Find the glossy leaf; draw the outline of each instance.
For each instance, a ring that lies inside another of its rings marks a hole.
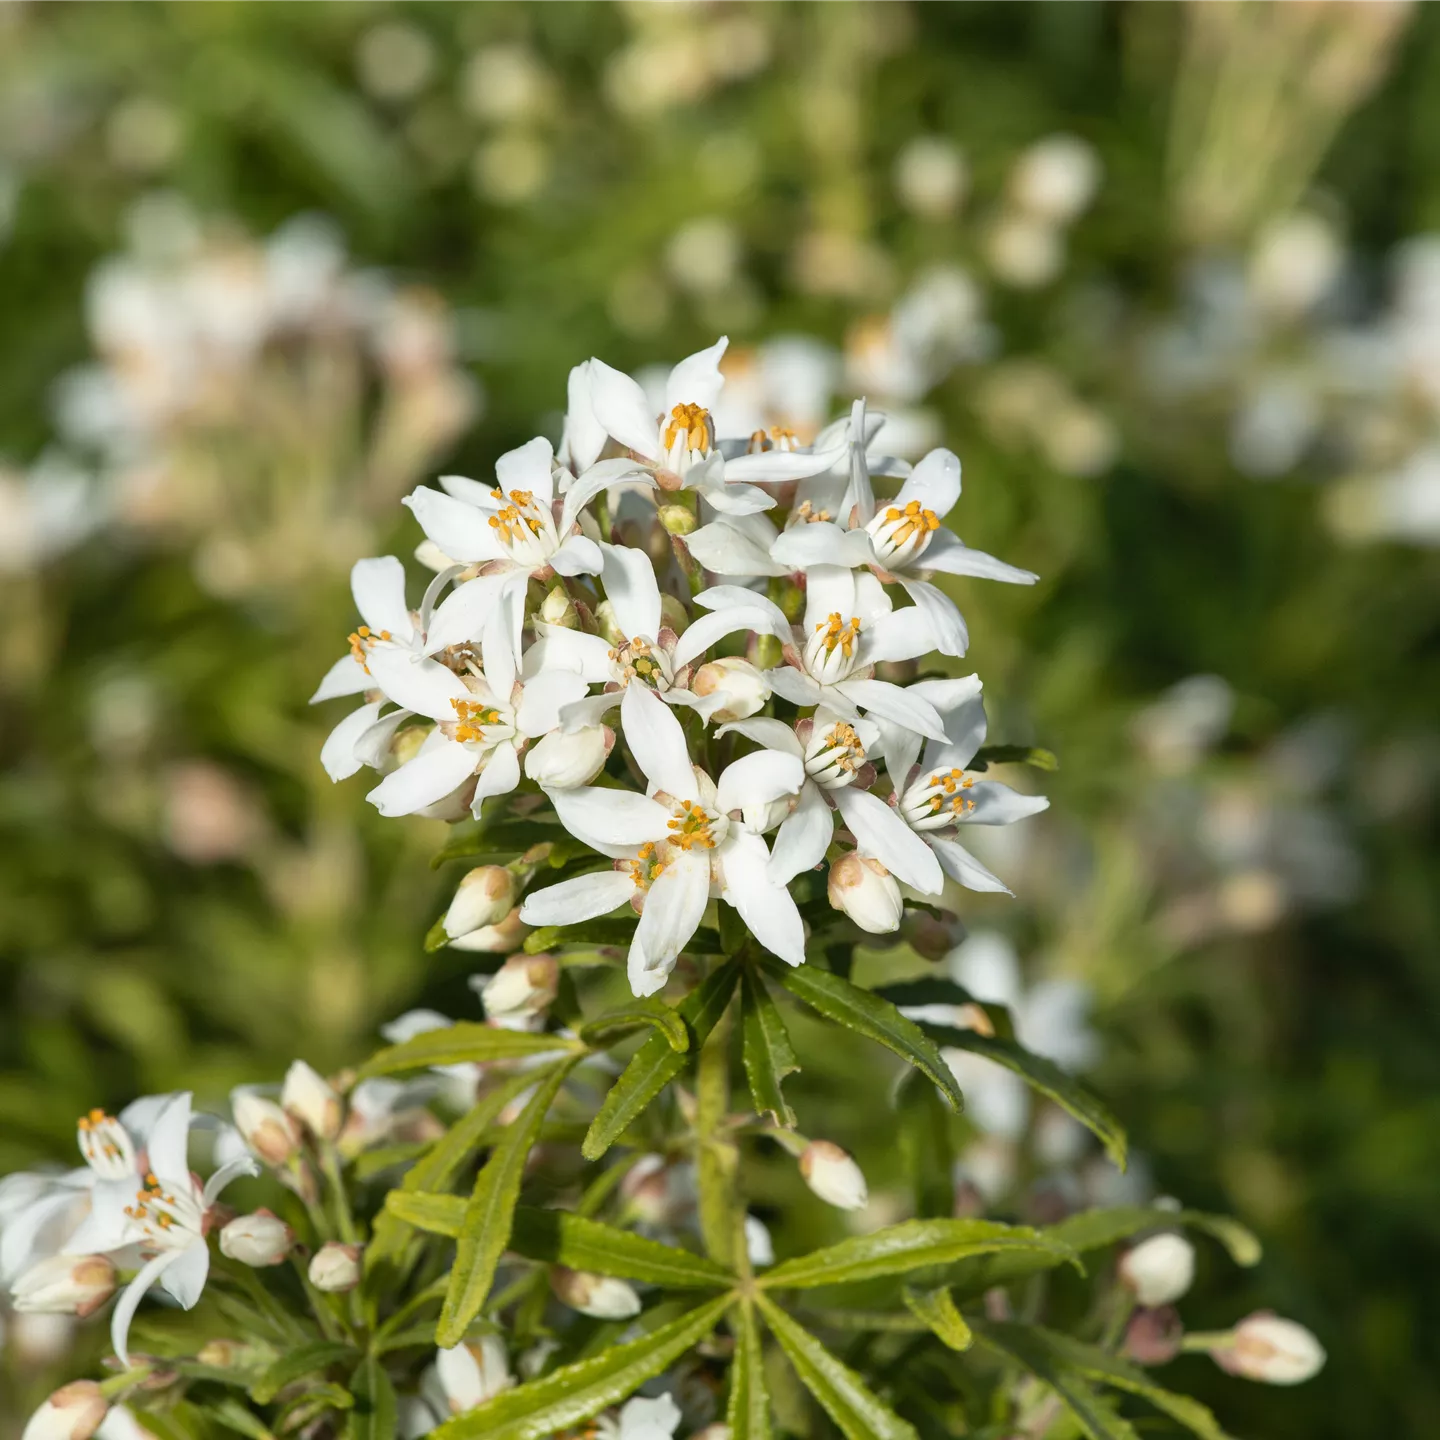
[[[636,923],[633,917],[616,919],[595,919],[568,926],[547,926],[538,928],[526,937],[523,947],[526,954],[544,953],[561,946],[575,945],[627,947],[633,935]]]
[[[980,1001],[966,989],[948,978],[926,976],[911,980],[877,987],[875,993],[901,1008],[937,1005],[958,1007],[973,1006],[983,1012],[1000,1038],[1013,1040],[1015,1036],[1013,1017],[1008,1007],[994,1002]]]
[[[494,1397],[478,1407],[453,1418],[431,1433],[438,1440],[538,1440],[590,1419],[608,1406],[618,1404],[643,1384],[665,1370],[709,1335],[731,1301],[724,1295],[635,1340],[616,1346]]]
[[[360,1079],[402,1071],[465,1063],[481,1063],[526,1058],[536,1055],[576,1049],[575,1042],[559,1035],[511,1030],[476,1022],[461,1022],[448,1027],[425,1032],[407,1041],[381,1050],[357,1072]]]
[[[1015,745],[987,745],[980,748],[967,768],[973,771],[982,772],[988,769],[989,765],[1002,763],[1025,764],[1044,771],[1053,772],[1059,769],[1059,761],[1052,751],[1038,747]]]
[[[397,1190],[386,1193],[385,1211],[407,1224],[426,1233],[456,1238],[462,1230],[468,1202],[463,1196]]]
[[[516,1212],[510,1247],[527,1258],[562,1264],[571,1269],[602,1274],[653,1285],[682,1289],[728,1287],[734,1283],[734,1276],[708,1258],[603,1223],[563,1211],[519,1207]]]
[[[906,1287],[903,1296],[907,1308],[920,1320],[949,1348],[956,1351],[965,1351],[972,1345],[974,1336],[970,1326],[958,1309],[948,1289],[942,1288],[926,1291]]]
[[[781,1014],[763,979],[747,968],[742,981],[743,1062],[756,1114],[769,1116],[779,1125],[793,1129],[797,1118],[783,1095],[781,1083],[786,1076],[800,1070]]]
[[[605,1048],[641,1028],[650,1027],[663,1037],[676,1053],[689,1050],[690,1038],[686,1025],[675,1009],[658,1000],[637,998],[583,1024],[578,1030],[579,1038],[591,1048]]]
[[[726,1420],[730,1430],[730,1440],[769,1440],[772,1434],[768,1390],[764,1369],[763,1345],[753,1306],[747,1301],[734,1306],[728,1318],[737,1344],[730,1370]]]
[[[267,1404],[286,1386],[308,1375],[319,1373],[333,1365],[348,1360],[353,1363],[356,1357],[355,1346],[340,1342],[322,1342],[299,1347],[276,1360],[250,1388],[251,1397],[256,1403]]]

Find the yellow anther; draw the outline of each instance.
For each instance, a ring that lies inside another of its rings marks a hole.
[[[839,612],[832,612],[826,621],[816,624],[815,629],[816,633],[824,632],[822,642],[826,651],[832,653],[838,645],[846,658],[850,658],[861,630],[861,622],[859,617],[851,616],[848,622],[843,621]]]
[[[352,657],[359,663],[367,675],[371,673],[366,658],[366,651],[378,641],[390,642],[393,634],[386,629],[376,633],[366,625],[362,625],[347,637]]]
[[[499,711],[482,703],[453,698],[450,702],[457,715],[455,738],[461,742],[485,740],[483,727],[497,725],[501,719]]]
[[[668,451],[683,433],[685,439],[685,450],[707,452],[711,447],[712,424],[709,411],[699,404],[688,403],[674,405],[663,434],[663,447]]]
[[[889,507],[886,512],[886,522],[897,526],[890,538],[890,543],[897,547],[903,545],[916,534],[927,534],[939,528],[940,522],[938,515],[932,510],[922,508],[920,501],[912,500],[903,508]]]

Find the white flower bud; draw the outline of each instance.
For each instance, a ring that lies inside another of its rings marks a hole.
[[[451,1412],[459,1414],[472,1409],[515,1384],[503,1342],[498,1335],[489,1332],[476,1340],[439,1351],[436,1358],[436,1373]]]
[[[450,941],[451,948],[467,952],[484,953],[510,953],[519,949],[532,928],[520,921],[520,907],[516,906],[500,922],[472,931]]]
[[[43,1313],[86,1317],[101,1307],[116,1290],[116,1269],[108,1258],[98,1255],[80,1256],[56,1255],[41,1261],[22,1272],[12,1285],[12,1299],[16,1310],[23,1313]]]
[[[1173,1303],[1188,1291],[1194,1279],[1195,1249],[1183,1236],[1167,1233],[1149,1237],[1121,1256],[1118,1268],[1121,1281],[1140,1305],[1151,1308]]]
[[[227,1257],[253,1267],[265,1267],[282,1263],[295,1244],[295,1235],[288,1225],[267,1209],[262,1208],[251,1214],[238,1217],[224,1226],[219,1235],[220,1251]]]
[[[340,1100],[333,1088],[307,1062],[296,1060],[287,1072],[282,1090],[281,1106],[303,1124],[318,1138],[331,1141],[338,1136],[341,1127],[342,1111]]]
[[[747,1214],[744,1221],[744,1232],[747,1254],[751,1265],[757,1268],[767,1267],[774,1264],[775,1258],[772,1238],[768,1229],[763,1222],[753,1215]]]
[[[1325,1352],[1314,1335],[1305,1327],[1267,1312],[1257,1312],[1241,1321],[1230,1334],[1227,1343],[1212,1349],[1212,1358],[1229,1373],[1269,1384],[1292,1385],[1304,1382],[1319,1372],[1326,1360]]]
[[[621,1280],[557,1266],[551,1271],[551,1286],[556,1296],[566,1305],[584,1314],[601,1319],[626,1319],[638,1314],[641,1308],[639,1297],[631,1286]]]
[[[762,709],[771,696],[771,688],[760,669],[741,657],[722,657],[702,665],[696,672],[691,682],[692,691],[703,698],[718,693],[725,697],[724,704],[711,715],[711,723],[723,724],[750,717]]]
[[[445,932],[452,940],[500,922],[514,906],[517,885],[515,875],[503,866],[485,865],[470,870],[461,880],[443,921]]]
[[[698,528],[699,522],[693,511],[683,504],[666,504],[660,506],[657,513],[661,524],[668,533],[682,537],[691,534]]]
[[[339,1293],[353,1290],[360,1281],[362,1246],[328,1241],[312,1258],[308,1268],[309,1281],[320,1291],[328,1293]]]
[[[106,1416],[109,1406],[96,1382],[88,1380],[79,1380],[66,1385],[51,1394],[28,1421],[21,1440],[89,1440]]]
[[[566,590],[563,584],[557,582],[546,594],[539,611],[539,618],[547,624],[562,628],[579,629],[579,616],[573,601]]]
[[[1017,202],[1032,215],[1062,226],[1072,221],[1090,204],[1100,179],[1100,165],[1094,149],[1086,142],[1071,135],[1055,134],[1036,142],[1022,154],[1011,176],[1011,192]]]
[[[248,1147],[266,1163],[275,1167],[283,1166],[297,1151],[300,1137],[295,1120],[278,1103],[245,1089],[239,1089],[232,1094],[232,1108],[235,1124]]]
[[[903,902],[898,885],[885,867],[876,860],[851,851],[832,864],[829,871],[827,891],[831,906],[845,914],[863,930],[874,935],[897,930],[903,916]]]
[[[587,726],[569,734],[557,729],[544,736],[525,753],[525,774],[544,789],[567,789],[587,785],[603,768],[614,741],[614,732],[607,725]]]
[[[532,1015],[543,1011],[554,1001],[558,988],[560,967],[555,957],[545,954],[530,956],[522,953],[511,956],[494,975],[486,978],[479,991],[487,1017],[496,1020],[522,1015]]]
[[[802,1176],[811,1190],[828,1204],[844,1210],[861,1209],[868,1202],[868,1189],[863,1172],[850,1154],[839,1146],[823,1139],[809,1142],[800,1158],[799,1165]]]

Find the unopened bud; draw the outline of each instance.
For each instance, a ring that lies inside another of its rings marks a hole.
[[[924,959],[936,962],[943,960],[964,938],[964,929],[957,921],[944,919],[919,909],[912,909],[904,915],[900,928],[902,938]]]
[[[328,1293],[341,1293],[353,1290],[360,1281],[362,1246],[329,1241],[317,1251],[310,1261],[308,1275],[311,1282],[318,1290]]]
[[[666,531],[672,535],[685,536],[693,533],[698,527],[698,519],[692,510],[683,504],[665,504],[658,507],[658,516]]]
[[[576,629],[580,626],[579,616],[575,605],[563,584],[557,582],[546,594],[539,610],[539,618],[547,624],[563,628]]]
[[[116,1289],[116,1269],[109,1259],[101,1255],[79,1256],[56,1255],[41,1261],[24,1271],[12,1285],[12,1299],[16,1310],[23,1313],[44,1313],[85,1317],[93,1313],[107,1301]]]
[[[272,1266],[283,1262],[293,1247],[296,1238],[289,1226],[267,1209],[263,1209],[234,1219],[221,1230],[219,1240],[221,1252],[228,1257],[253,1267]]]
[[[660,1225],[672,1219],[674,1208],[671,1195],[670,1170],[664,1158],[657,1154],[646,1154],[630,1167],[620,1185],[620,1190],[635,1219],[650,1225]]]
[[[554,1001],[558,989],[560,969],[558,961],[552,956],[544,954],[530,956],[522,953],[511,956],[494,975],[487,978],[479,990],[486,1014],[491,1020],[538,1014]]]
[[[843,912],[861,929],[872,934],[889,933],[899,928],[904,908],[898,884],[879,861],[851,851],[832,864],[829,871],[827,893],[832,907]]]
[[[615,739],[614,732],[608,725],[587,726],[568,734],[559,729],[552,731],[527,750],[525,758],[525,774],[545,790],[566,789],[587,785],[603,769]]]
[[[716,693],[724,695],[724,704],[710,715],[711,722],[723,724],[750,717],[764,707],[771,695],[771,688],[764,676],[752,663],[740,657],[724,657],[702,664],[692,679],[691,690],[704,698]]]
[[[868,1189],[863,1172],[850,1154],[830,1141],[816,1140],[810,1142],[800,1157],[799,1166],[803,1178],[811,1190],[828,1204],[844,1210],[861,1209],[868,1202]]]
[[[266,1163],[274,1167],[281,1167],[297,1152],[300,1137],[296,1123],[282,1106],[249,1090],[241,1089],[232,1094],[232,1110],[236,1126],[248,1147]]]
[[[440,1349],[436,1357],[436,1372],[451,1412],[460,1413],[470,1410],[512,1386],[514,1382],[503,1341],[497,1334],[488,1333],[475,1340],[447,1349]]]
[[[304,1061],[294,1061],[286,1074],[281,1097],[282,1107],[309,1129],[312,1134],[323,1140],[334,1140],[341,1130],[342,1110],[340,1099],[329,1083]]]
[[[516,878],[510,870],[500,865],[486,865],[472,869],[461,879],[455,895],[443,919],[444,931],[452,940],[493,925],[502,920],[514,906],[516,890]]]
[[[106,1416],[109,1406],[96,1381],[80,1380],[66,1385],[51,1394],[28,1421],[21,1440],[89,1440]]]
[[[1227,1343],[1216,1346],[1210,1351],[1216,1362],[1229,1373],[1270,1384],[1289,1385],[1302,1383],[1317,1374],[1325,1363],[1325,1352],[1314,1335],[1305,1327],[1267,1312],[1258,1312],[1241,1321],[1230,1334]]]
[[[520,910],[518,905],[497,923],[474,930],[450,941],[451,948],[473,953],[510,953],[519,949],[532,928],[520,921]]]
[[[641,1308],[639,1297],[630,1285],[621,1280],[557,1266],[551,1271],[551,1286],[556,1296],[566,1305],[584,1314],[601,1319],[626,1319],[638,1314]]]
[[[1122,1350],[1123,1355],[1141,1365],[1152,1366],[1168,1363],[1180,1353],[1183,1329],[1178,1312],[1171,1305],[1156,1308],[1138,1310],[1131,1317],[1127,1325]]]
[[[1182,1297],[1190,1288],[1194,1275],[1195,1254],[1193,1246],[1181,1235],[1167,1233],[1152,1236],[1130,1249],[1121,1257],[1118,1268],[1120,1279],[1141,1306],[1155,1307],[1172,1303]]]

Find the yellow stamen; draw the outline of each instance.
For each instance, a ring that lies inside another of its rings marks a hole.
[[[461,742],[485,740],[483,727],[497,725],[501,719],[499,711],[481,703],[452,698],[451,704],[457,715],[455,738]]]
[[[710,447],[711,428],[709,411],[698,404],[688,403],[673,406],[663,436],[663,443],[667,452],[681,435],[685,435],[685,449],[707,452]]]
[[[848,622],[844,622],[839,612],[831,612],[827,621],[819,623],[815,626],[816,633],[824,632],[823,644],[826,651],[831,654],[838,645],[841,649],[845,657],[850,659],[861,630],[861,620],[853,615]]]
[[[887,508],[886,521],[890,523],[901,522],[891,537],[892,543],[898,547],[906,543],[914,534],[932,532],[939,528],[939,518],[934,511],[922,508],[920,502],[912,500],[902,509],[895,507]]]
[[[386,629],[376,633],[366,625],[362,625],[347,637],[352,657],[360,665],[367,675],[371,673],[366,658],[366,651],[378,641],[390,642],[393,634]]]

